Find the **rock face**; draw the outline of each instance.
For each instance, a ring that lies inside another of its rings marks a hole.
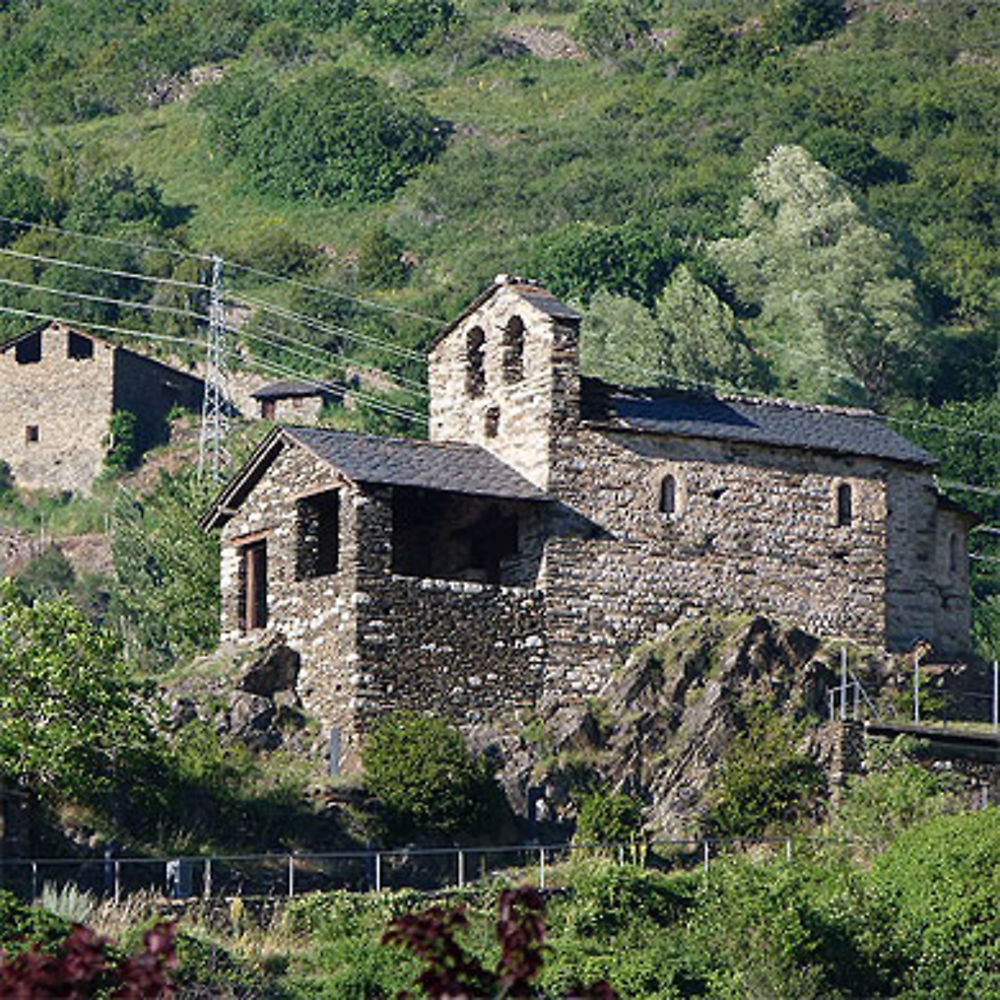
[[[175,730],[198,718],[213,723],[219,732],[241,742],[253,751],[270,751],[282,747],[315,755],[316,749],[311,744],[301,700],[296,689],[300,658],[285,642],[284,637],[276,633],[267,633],[257,645],[236,650],[225,646],[212,656],[205,658],[183,681],[173,684],[170,694],[171,709],[169,727]]]
[[[581,784],[594,780],[638,797],[647,804],[647,827],[660,836],[690,836],[697,830],[705,809],[712,771],[741,730],[744,710],[755,702],[771,705],[785,717],[798,721],[814,715],[817,722],[825,716],[827,687],[836,684],[836,674],[820,657],[821,641],[796,628],[784,628],[758,616],[749,619],[702,619],[680,623],[662,639],[639,648],[589,705],[560,710],[544,721],[545,734],[533,755],[507,747],[504,781],[515,804],[528,801],[527,786],[536,785],[540,819],[559,820],[570,813]],[[536,762],[530,771],[525,762],[533,756]]]

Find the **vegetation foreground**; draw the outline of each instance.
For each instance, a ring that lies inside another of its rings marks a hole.
[[[166,996],[151,969],[170,976],[179,996],[239,998],[332,998],[354,1000],[400,996],[594,998],[873,998],[884,997],[987,998],[1000,996],[1000,815],[991,809],[971,814],[942,817],[914,825],[877,857],[861,862],[844,849],[797,844],[794,859],[740,855],[720,859],[708,869],[658,871],[593,855],[553,872],[562,887],[543,898],[536,891],[509,892],[495,883],[430,899],[415,892],[322,893],[253,911],[250,903],[235,897],[224,914],[194,907],[180,920],[175,957],[155,901],[137,898],[76,913],[121,942],[105,966],[125,982],[136,964],[147,969],[150,992],[118,992],[116,996]],[[34,939],[44,951],[57,952],[70,929],[68,921],[4,895],[0,897],[4,946],[14,954]],[[8,955],[0,983],[19,962]],[[96,991],[50,995],[98,996]],[[79,948],[80,931],[69,946]]]

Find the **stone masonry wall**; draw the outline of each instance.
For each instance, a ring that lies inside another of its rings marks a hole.
[[[929,477],[920,478],[895,472],[889,479],[889,506],[888,529],[890,542],[887,584],[886,632],[890,646],[908,649],[917,638],[932,641],[936,654],[956,655],[968,652],[971,617],[967,548],[968,523],[963,515],[939,507],[937,494]],[[951,535],[955,538],[953,552]]]
[[[500,288],[489,301],[465,319],[432,348],[429,359],[430,440],[459,441],[484,446],[539,487],[547,488],[551,468],[554,426],[560,419],[575,418],[578,407],[578,390],[575,328],[553,322],[552,318],[526,302],[511,288]],[[524,345],[519,378],[510,378],[503,332],[516,317],[524,323]],[[481,391],[469,391],[468,333],[476,327],[483,332]]]
[[[349,756],[353,726],[353,703],[356,680],[355,615],[360,597],[356,592],[357,538],[357,509],[365,500],[352,485],[343,482],[329,465],[318,460],[301,448],[286,445],[236,514],[223,528],[221,571],[223,640],[239,640],[242,635],[238,617],[240,544],[265,537],[267,548],[268,631],[279,632],[301,656],[298,691],[307,710],[318,718],[326,731],[335,726],[343,732],[342,756]],[[296,581],[297,499],[332,487],[341,489],[339,571],[333,575]]]
[[[128,410],[136,415],[136,444],[141,451],[167,442],[169,435],[168,413],[176,405],[193,412],[200,412],[203,400],[204,384],[199,378],[174,369],[156,360],[119,347],[115,353],[113,409]]]
[[[606,678],[609,667],[639,641],[670,625],[676,618],[710,609],[756,612],[793,621],[814,633],[880,641],[885,621],[886,468],[878,462],[719,442],[626,434],[582,428],[574,438],[564,438],[564,452],[551,488],[560,501],[585,519],[575,524],[569,518],[546,550],[544,584],[550,656],[547,695],[593,692]],[[852,486],[853,516],[850,525],[837,526],[837,489],[843,482]],[[665,474],[675,477],[677,510],[673,515],[659,512],[660,484]]]
[[[33,363],[17,363],[15,344],[0,353],[0,458],[10,464],[18,485],[32,489],[87,491],[102,468],[105,449],[101,442],[108,430],[112,407],[114,349],[108,344],[93,340],[93,357],[77,360],[67,356],[67,329],[54,323],[41,332],[41,359]],[[28,427],[37,428],[37,440],[29,440]]]
[[[472,723],[535,703],[544,671],[545,645],[541,595],[535,590],[455,581],[422,580],[392,574],[392,490],[341,481],[336,471],[298,446],[285,445],[222,532],[222,639],[239,641],[240,546],[267,539],[268,631],[280,632],[302,658],[298,689],[306,708],[318,718],[326,731],[335,726],[340,732],[341,766],[349,769],[356,765],[361,734],[383,712],[402,707],[445,714],[459,724]],[[313,492],[340,487],[339,572],[312,580],[296,580],[297,500]]]

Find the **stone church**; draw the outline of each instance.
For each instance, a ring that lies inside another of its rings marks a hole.
[[[759,612],[825,635],[906,650],[920,638],[944,656],[967,651],[970,613],[966,546],[971,517],[938,494],[933,457],[897,434],[872,412],[676,390],[614,386],[581,375],[578,362],[580,316],[542,288],[519,280],[500,278],[433,342],[429,353],[430,441],[395,439],[303,427],[277,426],[223,491],[201,523],[222,533],[223,637],[234,640],[274,630],[302,656],[299,689],[307,707],[329,727],[344,764],[351,766],[358,736],[377,715],[394,707],[434,708],[461,723],[596,692],[631,647],[684,617],[710,611]]]

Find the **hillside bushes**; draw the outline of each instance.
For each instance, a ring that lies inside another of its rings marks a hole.
[[[211,125],[230,151],[236,154],[257,189],[290,199],[374,201],[387,197],[422,164],[434,158],[444,145],[444,130],[418,101],[400,96],[372,79],[339,67],[317,76],[297,80],[278,90],[252,76],[242,75],[221,84],[212,95]]]

